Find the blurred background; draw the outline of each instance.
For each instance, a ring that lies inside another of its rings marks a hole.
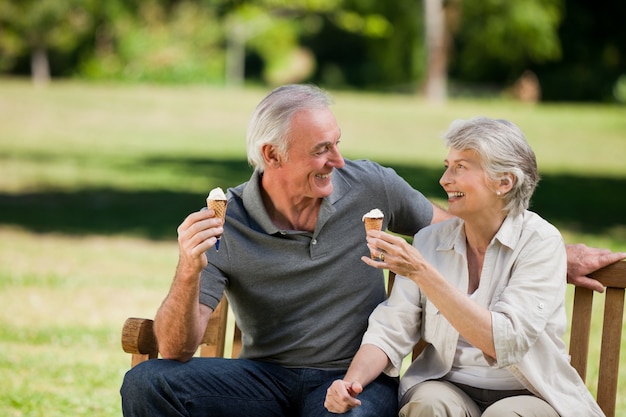
[[[272,85],[308,81],[335,89],[362,89],[424,95],[436,101],[448,96],[510,94],[526,100],[626,102],[626,2],[596,2],[585,0],[527,0],[514,2],[499,0],[251,0],[0,0],[0,75],[31,76],[37,84],[56,78],[152,82],[174,84],[199,83],[240,86],[246,84]]]
[[[342,154],[349,158],[370,158],[394,169],[429,198],[445,207],[446,198],[438,183],[446,151],[439,137],[452,120],[480,115],[508,119],[521,126],[536,154],[542,179],[530,207],[560,229],[565,241],[626,252],[626,2],[578,0],[177,0],[0,0],[0,382],[0,417],[121,416],[119,387],[131,360],[120,345],[121,327],[127,317],[153,317],[169,288],[177,260],[176,229],[185,216],[203,206],[209,189],[235,186],[251,177],[245,149],[245,129],[255,105],[277,84],[312,81],[330,91],[335,99],[333,109],[342,130]],[[626,416],[626,349],[622,349],[617,416]],[[591,346],[587,386],[595,393],[598,347]],[[601,317],[593,321],[592,340],[600,340]]]

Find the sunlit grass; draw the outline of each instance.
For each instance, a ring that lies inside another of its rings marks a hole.
[[[56,235],[39,235],[15,229],[0,228],[0,347],[0,378],[3,382],[0,403],[3,416],[81,416],[111,417],[121,415],[118,392],[122,377],[130,362],[129,355],[122,352],[120,340],[122,322],[130,316],[152,317],[168,289],[176,259],[177,249],[175,243],[159,243],[139,239],[90,237],[85,238]]]

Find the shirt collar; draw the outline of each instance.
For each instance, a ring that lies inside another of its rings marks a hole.
[[[503,245],[512,249],[515,248],[520,238],[523,225],[525,212],[516,216],[508,215],[495,235],[491,242],[498,241]],[[465,253],[466,249],[466,238],[463,225],[464,221],[456,218],[457,226],[446,236],[442,239],[437,248],[439,250],[450,250],[454,249],[459,252]]]
[[[244,188],[242,195],[243,204],[249,216],[253,219],[269,234],[281,233],[282,231],[274,225],[270,218],[264,205],[261,195],[261,184],[262,172],[255,169],[250,179]],[[323,199],[314,235],[317,235],[320,229],[332,215],[335,211],[333,205],[347,193],[350,188],[350,184],[339,169],[334,169],[332,175],[333,191],[330,196]]]

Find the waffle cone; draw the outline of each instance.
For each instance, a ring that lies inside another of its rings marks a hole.
[[[365,230],[367,231],[372,230],[382,230],[382,228],[383,218],[365,218],[364,221]]]
[[[215,216],[221,218],[223,221],[225,218],[226,211],[227,205],[227,200],[213,200],[207,199],[207,208],[212,209],[215,211]]]
[[[226,211],[227,205],[227,200],[218,200],[208,199],[207,197],[207,208],[209,209],[213,209],[215,212],[215,216],[221,218],[224,222],[225,218]],[[218,241],[219,239],[222,236],[218,236]]]
[[[363,220],[365,229],[366,232],[370,230],[382,230],[383,218],[371,218],[367,217]],[[376,259],[376,255],[372,252],[370,250],[370,255],[372,259]]]

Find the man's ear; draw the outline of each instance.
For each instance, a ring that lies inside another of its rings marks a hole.
[[[268,167],[277,168],[281,166],[282,162],[282,157],[274,145],[268,144],[264,144],[262,147],[262,154],[265,162]]]

